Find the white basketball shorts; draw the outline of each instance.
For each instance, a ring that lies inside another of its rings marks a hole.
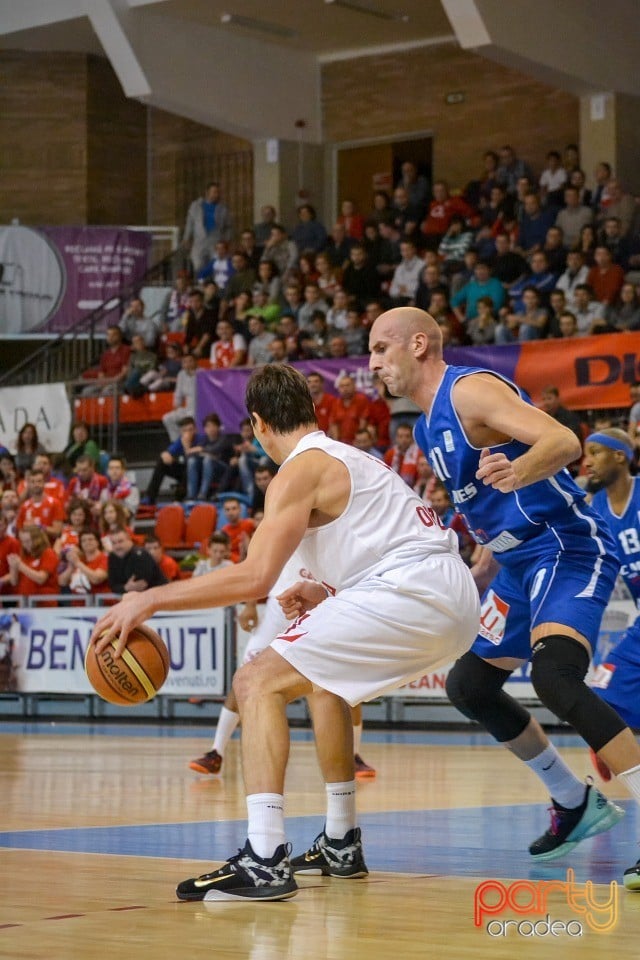
[[[271,647],[317,687],[335,693],[352,706],[370,700],[455,660],[469,649],[478,634],[480,608],[478,592],[469,570],[458,556],[446,555],[410,563],[345,589],[294,621],[272,641]]]

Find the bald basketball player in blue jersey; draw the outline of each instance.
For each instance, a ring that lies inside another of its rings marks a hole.
[[[501,569],[483,596],[480,633],[470,651],[457,660],[449,675],[447,689],[450,699],[465,716],[478,722],[525,763],[545,783],[552,796],[552,826],[528,848],[535,861],[552,860],[572,849],[580,841],[612,827],[624,813],[591,786],[581,783],[567,767],[534,718],[502,688],[512,671],[531,659],[531,681],[542,703],[561,719],[573,725],[602,761],[622,780],[636,800],[640,801],[640,746],[617,712],[584,683],[602,616],[619,570],[612,536],[600,516],[585,504],[585,495],[564,468],[582,453],[576,436],[526,400],[517,386],[494,372],[472,367],[450,367],[443,362],[441,331],[431,316],[415,307],[392,309],[377,318],[370,332],[370,369],[379,375],[392,395],[409,397],[424,410],[415,427],[416,438],[475,539],[497,556]]]

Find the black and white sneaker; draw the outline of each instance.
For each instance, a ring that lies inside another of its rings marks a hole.
[[[271,859],[264,859],[256,856],[248,839],[245,847],[218,869],[210,873],[184,881],[178,885],[176,892],[178,899],[189,901],[267,900],[273,901],[288,899],[296,895],[298,887],[293,877],[289,856],[291,849],[290,844],[280,845]]]
[[[354,828],[348,832],[342,840],[327,837],[324,831],[318,835],[310,849],[305,853],[291,859],[291,866],[294,873],[303,873],[343,878],[359,878],[368,875],[368,870],[364,861],[361,838],[361,832],[359,828]]]

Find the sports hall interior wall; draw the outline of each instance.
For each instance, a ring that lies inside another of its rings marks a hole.
[[[0,149],[2,153],[3,189],[0,193],[0,223],[17,217],[26,224],[143,223],[182,224],[185,215],[177,182],[179,172],[191,158],[240,153],[252,149],[249,142],[177,116],[126,99],[108,62],[91,54],[2,51],[0,55]],[[579,99],[450,44],[325,64],[321,70],[325,143],[347,142],[430,132],[434,137],[434,174],[458,186],[479,173],[484,150],[510,141],[521,155],[540,168],[547,150],[579,139]],[[465,101],[448,106],[444,98],[451,92],[464,92]],[[249,174],[245,173],[244,195],[253,194]],[[336,211],[321,211],[327,221]]]
[[[451,187],[462,186],[482,170],[482,156],[485,150],[509,143],[538,170],[542,170],[547,150],[561,148],[579,138],[579,102],[577,97],[546,85],[452,44],[324,64],[322,72],[324,135],[328,142],[356,141],[430,131],[434,137],[434,175],[448,180]],[[464,101],[447,105],[446,95],[462,92]]]

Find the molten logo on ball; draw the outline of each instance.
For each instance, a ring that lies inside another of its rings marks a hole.
[[[102,698],[114,704],[128,706],[149,701],[154,697],[166,679],[170,665],[167,648],[157,633],[149,627],[142,625],[133,629],[128,636],[127,644],[120,657],[114,655],[116,644],[115,639],[97,655],[95,644],[89,644],[86,654],[85,667],[88,678],[96,691]]]
[[[118,663],[113,657],[112,648],[107,647],[101,652],[100,657],[103,663],[103,670],[109,673],[114,681],[120,689],[130,695],[131,699],[136,698],[140,695],[140,689],[131,683],[128,672],[120,667]]]

